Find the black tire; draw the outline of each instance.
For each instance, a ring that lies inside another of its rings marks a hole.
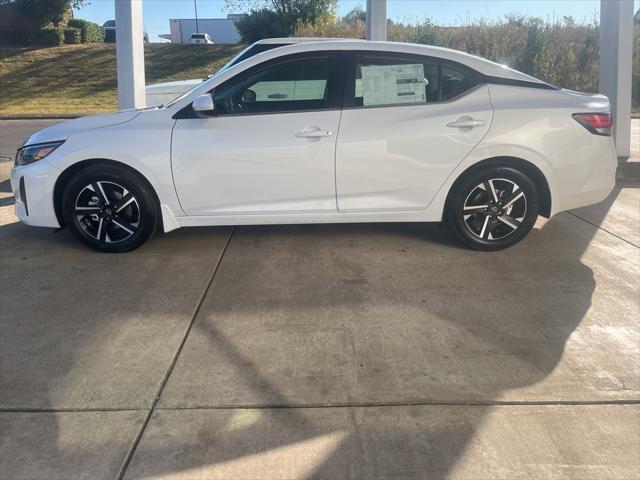
[[[160,215],[158,203],[150,186],[145,179],[125,168],[113,165],[101,164],[88,167],[75,174],[66,185],[61,200],[61,211],[65,225],[84,244],[97,251],[118,253],[134,250],[142,245],[153,236],[158,226]]]
[[[483,168],[465,176],[455,184],[448,198],[445,214],[445,223],[466,246],[476,250],[493,251],[504,249],[513,246],[527,236],[535,224],[539,211],[539,197],[535,184],[524,172],[512,167],[494,165]]]

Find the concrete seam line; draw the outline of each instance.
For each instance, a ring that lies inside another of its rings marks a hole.
[[[274,409],[316,409],[363,408],[388,407],[423,406],[541,406],[589,406],[630,405],[640,405],[640,399],[629,399],[625,400],[579,400],[519,401],[419,401],[397,402],[373,402],[351,403],[319,404],[272,404],[201,406],[175,407],[159,407],[155,410],[170,411],[193,410],[234,410],[253,409],[257,410]]]
[[[393,407],[414,406],[542,406],[600,406],[623,405],[640,405],[640,399],[617,399],[612,400],[576,400],[502,401],[498,400],[490,401],[471,400],[467,401],[428,400],[418,401],[376,402],[344,403],[310,404],[255,404],[199,405],[180,407],[156,407],[153,411],[212,410],[234,410],[253,409],[257,410],[274,409],[320,409]],[[81,413],[104,412],[138,412],[143,411],[148,412],[147,408],[130,408],[126,407],[120,408],[89,408],[0,408],[0,413]]]
[[[571,211],[568,211],[567,213],[597,228],[598,229],[603,231],[618,239],[623,241],[628,244],[636,248],[640,248],[640,246],[635,244],[632,242],[600,226],[595,224],[584,218],[576,214]]]
[[[212,273],[202,293],[179,345],[165,374],[159,388],[149,409],[142,425],[138,433],[135,437],[124,459],[116,478],[118,480],[122,480],[139,444],[164,389],[171,375],[197,317],[205,298],[211,287],[235,231],[235,227],[233,227],[218,258]]]
[[[108,412],[128,412],[147,411],[147,408],[125,407],[97,407],[93,408],[89,407],[83,408],[57,408],[0,408],[0,413],[63,413]]]

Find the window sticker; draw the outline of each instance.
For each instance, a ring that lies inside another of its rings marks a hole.
[[[373,65],[361,67],[363,106],[400,104],[405,103],[426,103],[426,86],[428,82],[425,77],[423,64],[403,64],[399,65]]]
[[[259,102],[274,101],[291,101],[314,100],[321,100],[324,98],[327,80],[303,80],[281,81],[260,81],[248,88],[254,92],[256,96],[255,101]]]

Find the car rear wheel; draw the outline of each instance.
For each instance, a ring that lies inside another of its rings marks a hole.
[[[109,165],[97,165],[81,170],[71,179],[64,190],[61,203],[62,213],[65,224],[80,241],[93,249],[104,252],[125,252],[138,248],[154,235],[158,223],[159,211],[155,197],[145,181],[126,169]]]
[[[524,238],[531,230],[538,216],[539,208],[538,195],[534,182],[523,172],[514,168],[502,166],[490,166],[474,173],[465,178],[454,187],[447,206],[446,217],[447,224],[464,244],[473,249],[489,251],[504,249],[514,245]]]

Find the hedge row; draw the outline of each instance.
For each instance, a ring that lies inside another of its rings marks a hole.
[[[82,43],[82,37],[80,28],[72,27],[68,27],[64,29],[64,44],[78,44]]]
[[[38,30],[36,37],[36,42],[41,45],[51,46],[55,46],[60,45],[64,42],[65,36],[63,27],[57,27],[49,26],[47,27],[43,27]]]
[[[23,46],[32,44],[34,39],[33,31],[23,30],[0,30],[0,45],[10,45]]]
[[[77,28],[81,30],[81,43],[103,43],[104,39],[104,30],[98,25],[92,22],[86,20],[78,19],[74,19],[68,22],[68,27],[72,27]]]
[[[68,22],[68,27],[58,26],[48,26],[40,28],[36,30],[0,30],[0,44],[4,44],[20,46],[38,45],[47,46],[57,46],[62,44],[101,43],[104,41],[104,30],[97,24],[85,20],[75,19]]]

